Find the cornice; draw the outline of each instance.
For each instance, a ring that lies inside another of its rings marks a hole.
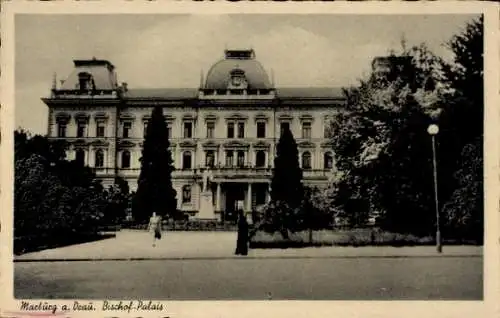
[[[232,140],[232,141],[225,142],[223,145],[225,148],[247,148],[251,145],[248,142]]]
[[[316,144],[310,141],[304,140],[305,141],[301,141],[297,142],[297,146],[300,148],[307,148],[309,149],[316,148]]]
[[[135,145],[137,144],[133,142],[128,140],[121,140],[118,142],[118,146],[122,148],[129,148],[137,146]]]
[[[195,141],[191,140],[183,140],[185,141],[180,141],[178,144],[179,147],[184,148],[196,148],[197,145]]]

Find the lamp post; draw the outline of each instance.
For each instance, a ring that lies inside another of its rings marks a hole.
[[[437,171],[436,151],[435,142],[435,136],[439,133],[439,128],[437,124],[432,124],[428,126],[427,131],[431,137],[432,146],[433,166],[433,170],[434,192],[435,200],[436,226],[436,244],[437,252],[440,253],[442,252],[441,234],[440,229],[440,218],[438,202],[438,194]]]

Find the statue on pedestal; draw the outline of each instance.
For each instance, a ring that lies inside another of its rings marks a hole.
[[[210,183],[211,185],[212,174],[210,170],[206,169],[203,172],[202,180],[203,182],[202,191],[205,192],[209,191]]]

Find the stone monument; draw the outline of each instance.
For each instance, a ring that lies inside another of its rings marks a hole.
[[[213,196],[211,188],[211,183],[212,175],[210,170],[206,169],[203,173],[202,180],[202,186],[200,194],[200,202],[199,209],[198,218],[203,219],[215,219],[215,216],[213,202]]]

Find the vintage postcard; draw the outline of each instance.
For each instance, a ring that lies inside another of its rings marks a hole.
[[[498,159],[499,7],[491,3],[376,3],[350,4],[320,3],[269,4],[105,2],[83,3],[75,1],[53,4],[26,2],[6,3],[2,11],[1,179],[2,290],[1,317],[354,317],[492,317],[499,313]]]

